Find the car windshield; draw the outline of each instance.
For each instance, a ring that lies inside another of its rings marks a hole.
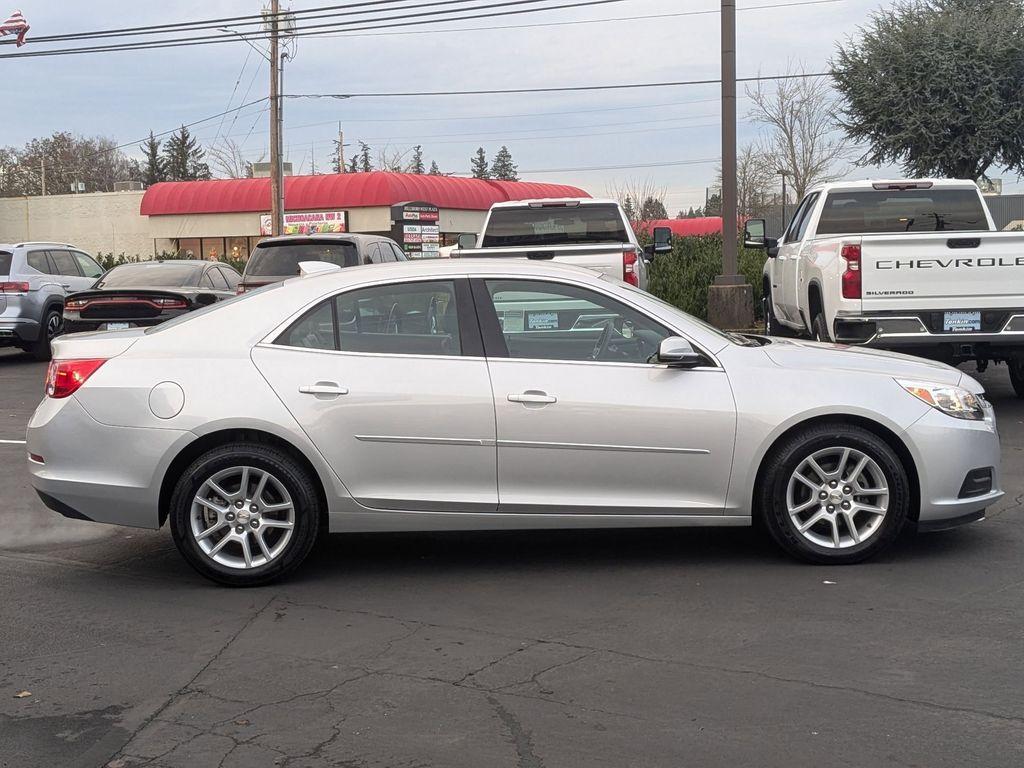
[[[618,207],[613,204],[583,204],[579,205],[547,205],[532,207],[494,208],[487,223],[482,244],[483,248],[593,243],[622,243],[630,242]]]
[[[989,226],[980,196],[974,189],[927,189],[835,191],[828,194],[817,228],[817,235],[831,235],[855,233],[870,234],[947,231],[987,231]]]
[[[351,241],[333,240],[327,241],[261,243],[254,249],[245,269],[245,276],[291,276],[299,274],[299,263],[305,261],[317,261],[331,263],[343,267],[355,266],[359,264],[358,248]]]
[[[0,252],[0,275],[8,276],[10,273],[12,262],[12,254],[9,252]]]
[[[108,272],[96,283],[96,288],[126,287],[189,287],[198,285],[202,269],[201,265],[166,262],[148,262],[144,263],[119,265]]]

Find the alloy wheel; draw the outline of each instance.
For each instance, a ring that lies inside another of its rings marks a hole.
[[[60,334],[62,326],[62,318],[60,314],[55,313],[51,313],[47,319],[46,326],[46,338],[51,341]]]
[[[889,506],[889,489],[885,476],[877,462],[867,454],[854,448],[837,446],[817,451],[801,461],[792,474],[787,486],[786,503],[788,513],[795,530],[805,539],[818,546],[831,549],[844,549],[862,544],[872,538],[881,527]]]
[[[254,467],[238,466],[219,471],[203,482],[194,498],[190,511],[191,532],[201,551],[210,559],[226,567],[245,570],[267,565],[283,553],[291,539],[295,523],[295,504],[282,482],[269,472]]]

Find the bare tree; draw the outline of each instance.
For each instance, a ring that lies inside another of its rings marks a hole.
[[[606,195],[618,201],[632,221],[641,222],[658,218],[667,218],[667,215],[653,215],[664,212],[664,202],[667,192],[666,187],[659,187],[651,178],[633,178],[621,182],[613,181],[606,188]]]
[[[394,172],[403,172],[407,171],[406,158],[412,151],[412,147],[403,150],[387,145],[377,153],[377,165],[379,170]]]
[[[207,156],[214,172],[218,177],[236,179],[251,176],[251,163],[246,160],[242,151],[238,144],[229,138],[224,138],[220,144],[207,148]]]
[[[826,77],[805,77],[806,71],[802,66],[787,73],[797,77],[777,81],[769,88],[760,80],[755,88],[747,88],[747,94],[755,103],[747,117],[769,129],[762,143],[762,151],[773,160],[772,164],[788,173],[797,199],[802,198],[808,188],[816,184],[842,177],[850,149],[835,118],[834,100]]]
[[[740,217],[753,217],[763,214],[767,206],[777,201],[775,186],[779,179],[776,160],[772,155],[754,144],[747,144],[740,149],[737,156],[737,212]],[[720,165],[716,170],[716,185],[720,190],[722,183],[722,171]]]

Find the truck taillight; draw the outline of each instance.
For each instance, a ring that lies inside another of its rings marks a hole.
[[[46,378],[46,396],[57,399],[65,398],[71,395],[81,387],[95,371],[105,363],[107,359],[78,359],[74,360],[52,360],[49,365]]]
[[[628,284],[639,287],[639,278],[637,272],[637,263],[638,257],[635,250],[624,250],[622,255],[623,265],[623,280]]]
[[[842,275],[842,297],[848,299],[860,299],[862,295],[861,248],[860,244],[847,244],[842,247],[841,256],[846,262],[846,269]]]

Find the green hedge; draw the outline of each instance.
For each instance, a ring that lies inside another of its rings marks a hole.
[[[154,260],[162,261],[167,260],[178,260],[194,258],[180,252],[162,252],[155,256],[127,255],[123,252],[115,256],[112,252],[98,253],[96,259],[104,270],[108,270],[123,264]],[[229,265],[241,274],[244,270],[245,262],[239,259],[232,259],[222,256],[218,261]]]
[[[651,293],[689,313],[703,319],[707,318],[707,302],[708,288],[722,269],[722,236],[691,236],[674,238],[673,252],[656,256],[650,270],[648,288]],[[750,250],[740,247],[739,270],[753,287],[755,312],[761,316],[762,271],[766,256],[763,250]]]

